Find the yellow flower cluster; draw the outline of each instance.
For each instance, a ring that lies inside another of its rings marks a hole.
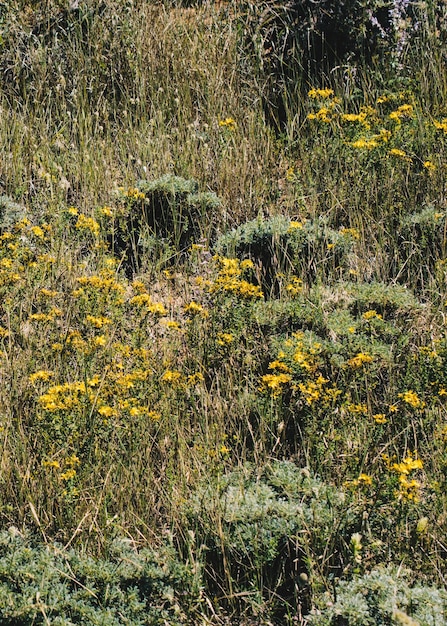
[[[394,111],[389,114],[390,119],[399,123],[404,119],[410,119],[414,117],[414,108],[412,104],[407,103],[400,106]]]
[[[35,313],[30,315],[29,320],[33,321],[42,322],[50,322],[54,321],[58,317],[62,317],[63,313],[60,309],[56,307],[52,307],[48,313]]]
[[[389,155],[399,158],[404,161],[411,163],[412,162],[412,158],[404,151],[400,149],[394,148],[389,151]]]
[[[150,294],[146,293],[139,293],[131,298],[129,302],[130,304],[142,309],[146,312],[152,313],[153,315],[162,316],[167,315],[167,311],[162,303],[153,303]]]
[[[318,113],[310,113],[306,116],[308,120],[313,120],[320,121],[326,123],[327,123],[331,122],[332,118],[330,117],[330,113],[333,106],[329,106],[325,107],[321,107],[317,112]]]
[[[217,256],[215,260],[220,267],[217,277],[208,288],[211,293],[231,293],[246,299],[254,299],[263,298],[262,289],[257,285],[252,284],[242,278],[245,271],[254,267],[251,260],[238,261],[238,259],[234,259]]]
[[[334,92],[333,89],[328,88],[322,89],[312,88],[308,93],[308,97],[312,99],[326,99],[330,98],[334,96]]]
[[[362,403],[349,403],[345,405],[346,409],[350,414],[357,415],[361,415],[366,416],[368,413],[368,408],[366,404]]]
[[[408,405],[415,409],[421,409],[425,407],[425,402],[419,398],[416,392],[412,391],[413,390],[409,390],[402,393],[398,394],[399,398]]]
[[[347,361],[347,365],[352,368],[360,368],[364,365],[373,362],[373,357],[365,353],[360,352],[358,354]]]
[[[233,117],[227,117],[227,118],[219,120],[218,124],[220,128],[223,128],[233,132],[237,130],[237,124]]]
[[[391,132],[385,129],[381,129],[378,134],[376,134],[368,138],[362,137],[350,143],[353,148],[371,150],[375,148],[384,143],[388,142],[391,136]]]
[[[295,230],[302,230],[306,222],[306,220],[300,221],[295,220],[291,220],[289,225],[288,232],[292,232]]]
[[[273,397],[277,397],[281,394],[283,390],[285,385],[290,382],[292,378],[290,374],[282,373],[276,374],[266,374],[262,376],[260,390],[262,392],[270,392]]]
[[[194,316],[199,315],[205,316],[208,314],[207,313],[203,306],[193,301],[184,306],[183,309],[184,313],[190,316]]]
[[[32,384],[33,383],[40,381],[46,382],[47,381],[54,376],[54,372],[47,370],[38,370],[29,376],[29,380]]]
[[[352,228],[342,227],[339,231],[341,235],[346,237],[350,237],[353,239],[358,240],[360,239],[360,235],[359,231],[355,228]]]
[[[298,388],[302,394],[307,405],[311,405],[320,400],[322,396],[323,392],[323,386],[329,381],[320,374],[315,381],[310,380],[305,383],[299,383]]]
[[[416,454],[414,456],[410,454],[399,463],[395,463],[391,465],[391,469],[398,474],[399,485],[395,495],[399,500],[408,501],[413,501],[417,502],[419,500],[422,487],[421,483],[419,480],[409,477],[414,471],[423,469],[423,464]]]
[[[373,482],[373,480],[371,476],[365,473],[361,473],[358,477],[358,478],[351,481],[346,481],[345,486],[349,488],[362,487],[368,487],[372,486]]]
[[[77,278],[77,281],[81,288],[74,291],[72,295],[76,298],[87,295],[84,288],[101,292],[105,295],[112,295],[117,299],[116,303],[123,303],[123,299],[120,297],[125,293],[125,288],[121,283],[116,280],[115,273],[111,270],[107,268],[101,270],[100,275],[82,276]]]
[[[128,187],[127,189],[124,187],[119,187],[118,190],[123,196],[132,200],[144,200],[145,198],[145,194],[138,189],[134,187]]]
[[[97,237],[100,231],[100,226],[98,222],[93,218],[87,216],[83,214],[80,214],[77,221],[75,225],[76,229],[81,230],[86,230],[90,231],[93,235]]]
[[[436,121],[434,121],[435,128],[444,132],[444,134],[447,134],[447,118],[443,118],[440,122]]]
[[[52,412],[53,411],[65,411],[73,409],[76,406],[80,405],[82,396],[89,396],[90,401],[94,401],[95,395],[89,391],[88,386],[85,382],[77,381],[71,383],[67,382],[63,384],[51,386],[47,392],[39,397],[38,401],[44,410]]]
[[[219,333],[218,333],[216,341],[217,345],[221,346],[225,346],[231,344],[234,340],[234,335],[231,333],[225,332],[221,332]]]
[[[112,320],[104,316],[99,316],[87,315],[85,319],[86,323],[98,329],[100,329],[104,326],[106,326],[112,324]]]
[[[381,314],[378,314],[376,310],[372,309],[363,313],[362,316],[363,319],[368,321],[372,319],[383,319]]]
[[[320,353],[321,345],[318,341],[309,346],[304,343],[304,334],[299,332],[294,334],[294,341],[290,341],[286,342],[287,347],[292,347],[293,351],[292,358],[294,362],[307,372],[315,372],[318,367],[317,355]]]
[[[286,290],[288,294],[292,297],[294,297],[302,293],[303,289],[303,283],[302,279],[294,276],[290,277],[290,281],[286,286]]]

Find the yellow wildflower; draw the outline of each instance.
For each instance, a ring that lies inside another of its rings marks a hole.
[[[376,148],[378,145],[377,140],[374,138],[369,139],[363,138],[359,138],[359,139],[351,143],[352,147],[356,148],[357,149],[363,149],[370,150]]]
[[[373,361],[373,357],[367,354],[359,352],[355,357],[353,357],[347,361],[347,365],[348,365],[353,368],[359,368],[363,366],[365,364],[370,363]]]
[[[93,343],[97,346],[102,347],[106,345],[107,341],[107,339],[105,335],[98,335],[93,339]]]
[[[43,467],[58,469],[60,468],[60,463],[56,460],[53,460],[49,461],[43,461],[42,463]]]
[[[45,233],[43,229],[39,226],[34,226],[29,230],[38,238],[43,239],[45,235]]]
[[[415,470],[423,469],[423,464],[422,460],[418,458],[414,455],[408,454],[408,456],[404,458],[402,462],[398,463],[394,463],[391,468],[398,473],[405,475],[409,475],[409,473]]]
[[[442,122],[434,121],[434,123],[435,127],[439,130],[442,130],[446,135],[447,133],[447,118],[444,118],[440,121]]]
[[[73,454],[65,459],[65,464],[69,466],[74,467],[80,465],[80,459],[74,454]]]
[[[47,370],[39,370],[29,376],[29,381],[33,383],[39,381],[47,381],[54,376],[54,372]]]
[[[303,290],[303,283],[302,279],[294,276],[292,276],[289,283],[286,286],[286,291],[293,297],[299,295]]]
[[[80,214],[77,221],[75,225],[76,229],[81,230],[88,230],[94,234],[95,236],[99,235],[100,230],[100,226],[98,222],[93,218],[83,215],[85,214]]]
[[[268,369],[275,370],[277,370],[288,373],[291,371],[289,367],[284,362],[277,360],[275,360],[269,364]]]
[[[76,470],[72,468],[71,468],[67,470],[59,476],[60,480],[65,481],[67,481],[73,479],[76,475]]]
[[[142,307],[143,306],[149,306],[151,303],[151,296],[147,293],[141,293],[129,299],[130,304]]]
[[[57,296],[58,295],[58,291],[46,289],[47,288],[42,288],[39,293],[39,295],[45,297],[49,298],[53,298]]]
[[[387,422],[386,415],[383,413],[376,413],[378,414],[373,414],[373,418],[376,423],[379,424],[384,424]]]
[[[180,331],[182,330],[181,326],[178,321],[172,320],[161,320],[161,322],[167,329],[171,330]]]
[[[134,280],[132,283],[132,288],[140,294],[145,294],[146,292],[146,288],[144,284],[141,280]]]
[[[347,412],[357,415],[367,415],[368,413],[368,408],[366,404],[362,403],[357,404],[353,403],[348,403],[345,408],[349,411]]]
[[[236,131],[237,127],[237,124],[235,120],[231,117],[227,117],[227,118],[219,120],[218,124],[220,128],[224,128],[232,132]]]
[[[333,89],[328,88],[322,89],[312,88],[308,93],[308,97],[312,99],[326,99],[331,98],[334,94],[334,93]]]
[[[345,236],[349,236],[353,238],[354,239],[358,240],[360,239],[360,235],[359,231],[355,228],[348,228],[342,227],[339,231],[341,235]]]
[[[193,301],[183,307],[184,312],[187,314],[194,316],[194,315],[203,314],[205,313],[203,306]]]
[[[114,417],[118,415],[118,411],[114,408],[110,406],[106,405],[105,405],[98,407],[98,413],[104,417]]]
[[[96,328],[99,329],[106,325],[111,325],[112,321],[106,317],[102,316],[96,317],[91,315],[87,315],[86,318],[86,323],[90,324]]]
[[[167,311],[162,303],[153,303],[148,306],[148,311],[154,315],[163,316],[167,315]]]
[[[358,478],[357,480],[359,485],[371,486],[372,484],[372,477],[364,473],[361,473]]]
[[[405,403],[416,409],[421,409],[425,407],[425,402],[418,397],[417,393],[411,390],[409,390],[402,393],[398,394],[398,397],[402,399]]]
[[[390,156],[395,156],[407,162],[411,162],[412,158],[408,155],[403,150],[395,148],[394,148],[389,151]]]
[[[305,222],[306,221],[300,221],[292,220],[289,225],[288,231],[299,230],[303,229]]]
[[[204,377],[202,373],[200,372],[195,372],[195,373],[188,376],[187,379],[187,385],[191,387],[195,386],[199,383],[204,381]]]
[[[162,382],[166,383],[175,385],[173,384],[179,383],[182,377],[182,375],[180,371],[175,370],[171,370],[167,369],[161,378],[161,382]]]
[[[369,310],[363,313],[362,318],[366,320],[377,319],[382,319],[382,315],[377,313],[377,311],[373,309],[371,310]]]
[[[279,396],[283,389],[283,386],[291,381],[291,375],[284,373],[280,373],[278,374],[267,374],[263,376],[262,375],[260,391],[268,391],[275,397]]]
[[[228,345],[228,344],[232,343],[234,339],[234,335],[230,334],[232,333],[226,333],[222,332],[218,334],[216,341],[217,345],[222,346]]]
[[[400,124],[402,119],[414,117],[413,105],[409,104],[402,104],[398,109],[394,111],[389,114],[389,118],[395,121]]]

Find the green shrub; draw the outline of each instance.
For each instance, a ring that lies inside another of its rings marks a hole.
[[[170,546],[137,552],[127,540],[117,541],[109,547],[108,558],[96,559],[54,544],[36,543],[13,528],[0,534],[0,622],[6,626],[25,626],[33,624],[55,624],[67,626],[78,624],[88,624],[100,626],[118,626],[124,624],[130,626],[191,624],[191,615],[200,600],[199,586],[192,564],[181,564]]]
[[[278,295],[279,284],[278,279],[284,273],[292,272],[306,282],[342,276],[348,272],[350,256],[353,252],[354,243],[359,237],[359,233],[354,229],[342,228],[337,231],[330,227],[325,219],[296,221],[281,215],[266,219],[261,217],[243,224],[220,237],[214,247],[217,253],[229,256],[235,256],[241,259],[249,258],[257,265],[259,279],[267,295]]]
[[[205,546],[205,575],[210,592],[221,596],[220,602],[228,601],[233,605],[244,606],[243,599],[257,598],[262,601],[268,600],[271,614],[278,616],[298,607],[309,607],[311,578],[322,568],[328,572],[340,564],[341,538],[353,521],[344,494],[311,475],[307,469],[301,469],[289,461],[273,461],[262,468],[247,466],[219,477],[212,481],[203,482],[193,494],[184,511],[190,528],[194,529],[196,544]]]
[[[9,229],[26,216],[26,208],[22,205],[13,201],[9,196],[3,195],[0,198],[0,232]]]
[[[327,606],[315,611],[307,618],[312,626],[373,626],[377,625],[390,626],[440,626],[447,623],[447,593],[443,590],[433,587],[409,584],[411,571],[393,567],[378,568],[363,576],[348,580],[339,581],[335,588],[336,600],[327,599]]]
[[[198,191],[198,182],[169,174],[152,181],[140,180],[134,188],[120,189],[120,206],[110,239],[114,253],[119,256],[124,256],[124,264],[128,271],[140,271],[148,261],[179,259],[193,242],[210,238],[213,230],[213,222],[216,218],[216,211],[220,205],[220,200],[214,193]]]
[[[395,262],[396,262],[396,273],[402,282],[407,282],[411,280],[413,285],[418,288],[427,286],[434,277],[436,272],[436,264],[445,257],[446,247],[446,215],[444,211],[432,207],[428,207],[404,218],[401,223],[397,234]]]

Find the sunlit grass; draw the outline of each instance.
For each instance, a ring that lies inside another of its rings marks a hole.
[[[266,122],[259,73],[249,78],[249,59],[241,58],[243,27],[235,2],[183,8],[162,4],[125,5],[109,0],[101,14],[89,8],[82,19],[64,26],[70,37],[44,20],[43,7],[11,4],[0,55],[6,71],[0,95],[0,519],[3,527],[102,556],[116,537],[127,537],[134,547],[159,546],[167,539],[200,580],[205,602],[177,623],[218,618],[223,625],[243,613],[266,624],[272,615],[293,624],[293,613],[310,611],[333,591],[332,580],[364,576],[385,565],[404,563],[420,579],[445,587],[447,338],[446,334],[446,86],[436,41],[423,29],[414,56],[414,80],[405,75],[400,82],[371,68],[358,68],[356,87],[351,90],[337,72],[287,96],[285,128],[275,130]],[[420,56],[430,60],[434,81],[423,75]],[[59,20],[61,9],[48,2],[46,15]],[[10,47],[13,34],[21,45]]]

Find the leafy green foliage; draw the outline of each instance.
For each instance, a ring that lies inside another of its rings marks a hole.
[[[350,255],[353,251],[354,244],[359,235],[356,230],[342,228],[338,231],[330,228],[325,219],[296,221],[281,215],[267,219],[259,218],[243,224],[220,237],[214,247],[218,253],[243,259],[250,258],[258,268],[261,283],[267,295],[278,295],[280,274],[294,272],[302,280],[310,282],[348,275]]]
[[[220,201],[216,194],[208,192],[198,192],[198,182],[169,174],[152,181],[140,180],[134,188],[120,189],[121,206],[111,229],[110,240],[113,253],[122,258],[130,274],[141,270],[144,253],[146,257],[146,262],[159,260],[176,261],[185,253],[194,241],[209,241],[214,228],[213,217],[220,206]],[[162,256],[157,260],[157,254]]]
[[[190,501],[185,507],[188,524],[194,531],[194,538],[198,546],[205,544],[205,572],[208,583],[216,593],[224,593],[231,603],[256,589],[269,604],[271,614],[277,617],[286,609],[284,602],[309,608],[309,582],[315,563],[327,570],[336,569],[341,560],[342,538],[353,521],[353,517],[344,494],[313,477],[307,469],[300,469],[289,461],[274,461],[262,468],[246,466],[198,486]],[[333,533],[337,527],[337,540]],[[282,600],[279,604],[276,599],[280,596]],[[298,588],[295,581],[301,581]]]
[[[419,584],[410,584],[411,571],[406,569],[398,570],[393,567],[383,567],[361,577],[357,577],[349,581],[340,581],[336,587],[337,598],[335,602],[328,602],[327,608],[317,609],[309,616],[309,623],[316,626],[333,626],[342,623],[348,626],[386,625],[405,626],[434,626],[445,623],[447,619],[446,606],[447,597],[445,590]]]
[[[118,1],[8,0],[0,5],[0,512],[2,528],[34,529],[43,541],[13,532],[2,537],[4,620],[65,623],[306,624],[306,614],[331,622],[430,623],[410,591],[390,609],[386,587],[405,588],[391,564],[410,565],[426,606],[438,607],[440,595],[432,585],[445,586],[447,485],[446,195],[447,139],[445,51],[447,16],[443,2],[284,2]],[[358,589],[381,571],[380,604]],[[115,536],[128,536],[147,552],[110,547]]]
[[[200,593],[193,565],[180,563],[172,548],[162,547],[159,551],[146,549],[138,552],[125,540],[117,541],[109,547],[108,558],[96,559],[54,544],[43,545],[21,535],[17,529],[12,528],[0,534],[0,618],[3,624],[21,626],[50,623],[67,626],[86,623],[99,626],[127,624],[133,626],[172,624],[177,626],[190,623],[191,615],[200,600]]]

